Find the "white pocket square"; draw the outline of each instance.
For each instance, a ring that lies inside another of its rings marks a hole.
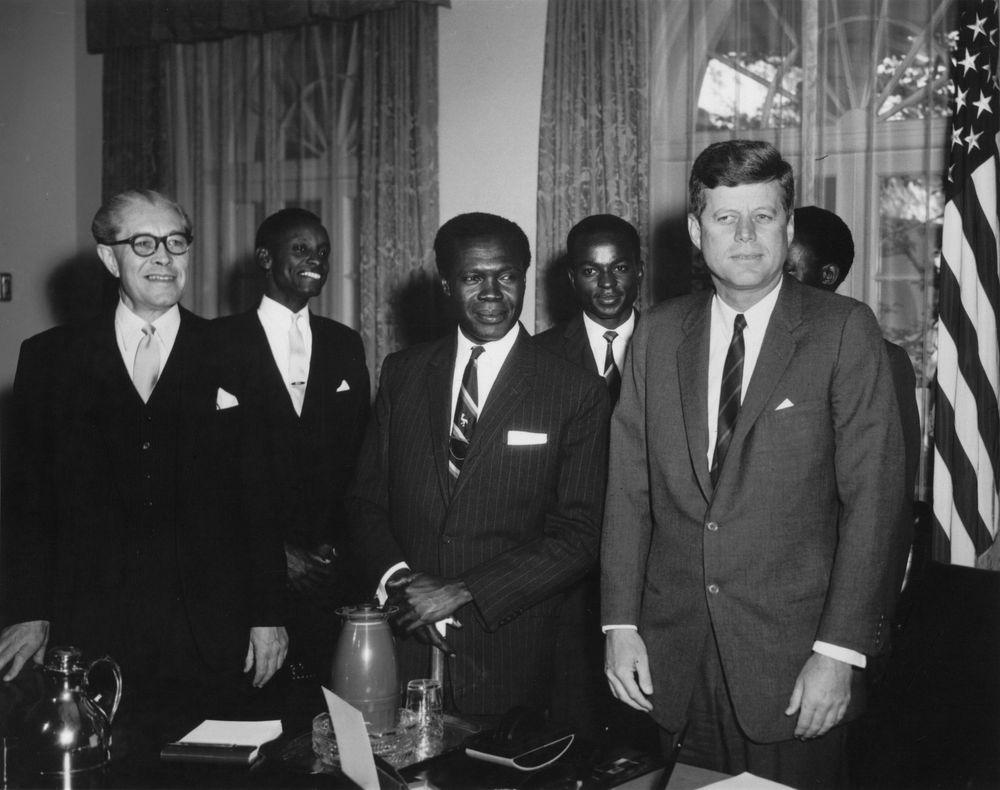
[[[216,399],[216,410],[225,410],[239,405],[238,399],[233,395],[222,388],[218,388]]]
[[[510,430],[507,434],[507,444],[511,446],[542,445],[547,443],[547,434],[526,431],[514,430]]]
[[[350,387],[345,378],[337,388],[336,392],[345,392],[350,390]]]
[[[775,411],[786,409],[792,407],[794,404],[790,400],[786,398],[776,407]]]

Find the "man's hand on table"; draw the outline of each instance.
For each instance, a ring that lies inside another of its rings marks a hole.
[[[796,680],[785,716],[790,716],[799,713],[794,737],[805,740],[821,736],[842,720],[846,712],[851,696],[851,680],[853,669],[851,664],[814,652],[804,665]]]
[[[286,658],[288,646],[288,637],[285,627],[267,627],[259,626],[251,628],[248,649],[243,670],[245,674],[254,668],[253,686],[258,688],[267,683],[277,670],[281,668]]]
[[[3,677],[3,682],[8,682],[15,678],[29,659],[39,664],[43,662],[49,636],[50,621],[36,620],[13,624],[0,631],[0,669],[9,664],[9,669]]]
[[[434,624],[449,618],[460,608],[474,599],[461,579],[447,579],[420,572],[407,571],[396,572],[385,584],[389,597],[389,604],[398,607],[400,611],[396,618],[397,625],[424,643],[434,645],[451,656],[454,652]]]
[[[648,658],[644,642],[635,629],[614,628],[607,631],[606,638],[606,648],[605,671],[613,696],[639,711],[651,711],[653,706],[647,695],[652,694],[653,690]]]

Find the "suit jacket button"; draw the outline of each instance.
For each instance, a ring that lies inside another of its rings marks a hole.
[[[718,522],[710,521],[705,525],[707,530],[711,532],[716,532],[719,528]]]
[[[717,595],[720,590],[719,586],[713,583],[708,585],[707,590],[712,595]]]
[[[142,450],[146,450],[150,449],[151,445],[151,442],[147,440],[142,443],[141,448]]]

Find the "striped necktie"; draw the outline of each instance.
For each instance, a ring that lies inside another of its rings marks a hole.
[[[146,324],[142,329],[143,338],[139,342],[137,346],[133,365],[132,378],[137,391],[144,403],[148,401],[157,382],[160,372],[160,359],[159,350],[154,342],[155,328],[152,324]]]
[[[603,376],[606,380],[612,404],[616,404],[619,397],[621,385],[621,373],[615,361],[613,350],[613,342],[618,336],[617,332],[609,330],[602,335],[607,342],[604,365]]]
[[[737,314],[734,321],[734,331],[724,365],[720,393],[717,429],[716,446],[710,473],[713,486],[717,484],[719,476],[732,436],[740,408],[744,356],[745,352],[743,331],[746,326],[746,320],[743,314]]]
[[[484,352],[484,346],[473,346],[469,360],[464,370],[460,392],[457,401],[451,430],[449,446],[449,472],[453,480],[457,479],[465,459],[478,416],[477,358]]]
[[[292,402],[297,415],[301,416],[308,377],[309,361],[306,351],[304,337],[298,325],[299,315],[293,315],[289,332],[289,380]]]

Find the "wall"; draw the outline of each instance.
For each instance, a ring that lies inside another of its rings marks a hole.
[[[517,222],[527,234],[534,254],[536,230],[536,200],[539,122],[547,3],[543,0],[452,0],[450,8],[439,11],[439,80],[440,218],[442,222],[459,213],[478,210],[499,214]],[[534,328],[534,278],[529,276],[522,321],[531,332]]]
[[[77,272],[89,266],[98,266],[89,232],[89,223],[100,201],[101,113],[101,57],[85,54],[84,3],[73,0],[1,0],[0,5],[0,74],[7,75],[0,83],[0,204],[4,207],[0,225],[0,271],[13,274],[13,301],[0,303],[0,398],[4,397],[13,381],[20,341],[64,319],[64,296],[77,287]]]

